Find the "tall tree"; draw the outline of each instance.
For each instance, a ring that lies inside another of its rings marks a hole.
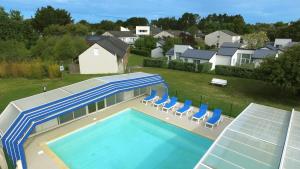
[[[73,21],[69,12],[63,9],[55,9],[51,6],[46,6],[48,7],[44,7],[40,8],[37,10],[33,19],[33,25],[36,30],[40,32],[44,32],[42,31],[47,27],[52,24],[63,25],[69,24],[73,22]]]
[[[178,20],[178,25],[180,29],[181,30],[185,30],[190,27],[195,25],[198,24],[200,17],[198,14],[188,13],[184,13]]]
[[[294,90],[296,94],[300,95],[300,45],[298,45],[290,48],[282,54],[277,58],[276,59],[272,58],[268,58],[263,61],[258,69],[261,74],[261,78],[262,77],[267,81],[268,81],[285,89],[289,89],[290,88]]]
[[[173,30],[177,30],[178,28],[178,22],[176,18],[174,17],[166,17],[164,18],[160,18],[156,20],[152,20],[151,23],[151,24],[156,26],[164,30],[173,29]]]
[[[149,24],[148,20],[146,19],[148,18],[140,17],[133,17],[128,19],[124,22],[124,26],[132,28],[135,28],[137,26],[145,26]]]
[[[266,42],[270,41],[269,40],[267,35],[266,32],[260,31],[261,32],[248,34],[243,35],[244,44],[245,43],[247,44],[247,48],[251,49],[255,49],[260,48],[265,46]]]

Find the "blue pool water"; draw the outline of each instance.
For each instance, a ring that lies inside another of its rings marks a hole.
[[[187,169],[191,168],[195,165],[208,149],[212,143],[212,141],[204,137],[197,135],[144,114],[133,109],[127,109],[112,117],[85,128],[79,130],[71,134],[48,143],[51,150],[71,169],[133,169],[137,168],[148,169]]]

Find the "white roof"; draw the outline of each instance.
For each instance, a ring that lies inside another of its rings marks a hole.
[[[288,133],[286,142],[285,147],[282,158],[280,169],[298,169],[300,166],[300,112],[296,111],[293,111],[292,114]]]
[[[287,111],[271,107],[251,103],[227,128],[226,128],[206,153],[202,158],[195,168],[204,168],[208,169],[212,168],[233,169],[252,169],[256,168],[263,169],[278,169],[280,162],[283,149],[289,124],[291,113]]]

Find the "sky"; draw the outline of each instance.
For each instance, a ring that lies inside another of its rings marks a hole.
[[[83,19],[93,23],[99,22],[106,19],[111,20],[119,20],[117,19],[125,20],[128,18],[135,16],[146,17],[149,19],[156,19],[160,17],[180,17],[185,12],[189,12],[196,13],[203,17],[213,13],[225,13],[231,15],[241,14],[247,23],[255,23],[260,22],[271,23],[279,21],[289,22],[300,19],[300,0],[125,0],[49,0],[0,0],[0,6],[4,7],[6,11],[12,10],[12,9],[21,11],[23,16],[27,18],[33,17],[35,12],[39,7],[50,5],[56,8],[63,8],[70,12],[72,17],[76,21]]]

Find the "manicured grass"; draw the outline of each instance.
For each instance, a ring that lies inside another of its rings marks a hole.
[[[234,117],[238,115],[248,104],[252,102],[276,107],[288,110],[295,108],[300,109],[300,97],[296,97],[289,91],[282,91],[278,88],[265,82],[256,80],[214,75],[214,74],[193,73],[168,69],[150,68],[139,68],[134,71],[141,71],[151,73],[160,74],[165,79],[169,86],[169,91],[171,95],[177,95],[180,100],[184,102],[184,99],[191,99],[196,107],[202,102],[208,103],[211,109],[218,107],[223,109],[226,114]],[[228,80],[228,87],[222,87],[210,85],[209,83],[213,77],[220,78]]]
[[[74,83],[88,79],[94,77],[98,77],[102,75],[76,75],[64,74],[63,79],[45,79],[41,80],[35,79],[13,78],[4,79],[0,79],[0,114],[3,111],[10,101],[26,97],[43,92],[42,90],[44,85],[48,86],[47,87],[47,90],[55,89],[56,88]]]
[[[143,66],[143,62],[144,56],[137,55],[133,54],[129,54],[128,61],[128,67],[137,66]]]

